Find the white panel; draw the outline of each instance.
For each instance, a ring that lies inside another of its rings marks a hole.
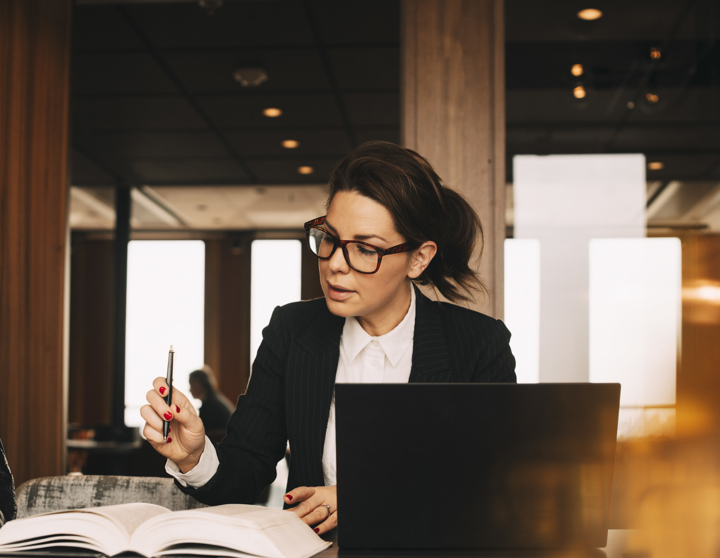
[[[505,299],[504,320],[512,334],[511,348],[516,360],[516,375],[519,383],[537,383],[539,379],[540,308],[540,241],[529,239],[506,239],[504,245],[504,287]]]
[[[298,240],[254,240],[251,247],[251,362],[253,361],[262,340],[262,329],[268,325],[273,311],[278,306],[300,300],[301,296],[301,267],[302,243]]]
[[[595,239],[590,242],[590,380],[594,382],[618,382],[622,383],[621,406],[638,406],[671,405],[675,403],[676,368],[681,302],[681,244],[678,238],[654,238],[650,239]]]
[[[514,161],[514,196],[515,210],[514,235],[516,239],[538,239],[542,256],[540,267],[540,316],[539,379],[545,382],[568,382],[587,381],[589,377],[588,279],[588,241],[593,238],[614,237],[643,237],[645,229],[645,158],[641,155],[608,155],[515,156]]]
[[[172,344],[176,352],[173,385],[188,395],[188,374],[204,365],[204,300],[205,246],[203,241],[131,241],[128,246],[128,283],[127,288],[125,422],[129,426],[139,426],[144,423],[139,414],[139,408],[146,403],[145,396],[155,378],[166,374],[168,350]]]

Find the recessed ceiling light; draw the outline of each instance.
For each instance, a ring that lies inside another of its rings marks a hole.
[[[301,166],[297,168],[297,172],[300,174],[307,175],[312,174],[314,171],[313,167],[309,166]]]
[[[273,118],[278,117],[282,115],[282,110],[278,108],[268,108],[264,109],[263,114],[267,117]]]
[[[584,20],[589,21],[597,20],[603,16],[603,12],[601,10],[590,8],[581,10],[577,13],[577,17]]]
[[[268,75],[265,69],[257,67],[242,67],[236,69],[233,73],[233,79],[246,88],[254,88],[259,86],[268,80]]]
[[[571,72],[573,76],[578,77],[584,74],[584,68],[582,64],[574,64],[571,69]]]
[[[576,86],[573,90],[573,94],[576,99],[581,99],[585,98],[587,94],[585,89],[584,86],[580,85]]]
[[[298,147],[299,146],[299,142],[295,140],[289,139],[282,142],[282,146],[287,149],[294,149]]]
[[[664,167],[664,163],[660,161],[653,161],[648,163],[648,166],[647,164],[649,170],[662,170]]]

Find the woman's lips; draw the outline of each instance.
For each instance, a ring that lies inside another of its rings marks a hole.
[[[328,283],[328,295],[332,300],[339,301],[343,301],[347,299],[354,294],[354,292],[343,288],[339,286],[331,285],[333,284]]]

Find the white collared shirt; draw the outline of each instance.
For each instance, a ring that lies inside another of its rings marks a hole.
[[[363,329],[356,318],[352,317],[346,319],[340,343],[340,355],[335,383],[407,383],[411,372],[415,317],[415,291],[411,286],[411,302],[406,316],[393,330],[379,337],[372,337]],[[323,456],[323,469],[326,487],[337,483],[336,470],[335,404],[333,395],[326,434]]]
[[[406,316],[393,330],[379,337],[372,337],[362,328],[356,318],[352,317],[346,319],[340,342],[340,355],[335,383],[408,383],[411,371],[415,320],[416,294],[411,285],[411,302]],[[197,466],[187,473],[183,474],[175,463],[169,460],[166,464],[166,471],[183,485],[198,488],[207,483],[217,471],[219,462],[215,448],[206,436],[204,451]],[[336,484],[335,406],[333,395],[326,433],[322,463],[326,486]]]

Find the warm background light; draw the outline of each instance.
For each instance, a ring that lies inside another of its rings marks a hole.
[[[656,103],[659,101],[659,97],[657,94],[651,93],[647,93],[646,96],[646,100],[651,103]]]
[[[602,17],[603,12],[597,9],[587,8],[589,9],[584,9],[578,12],[577,15],[578,18],[588,21],[596,20]]]
[[[282,142],[282,146],[287,149],[294,149],[298,147],[299,146],[299,142],[295,140],[289,139]]]
[[[662,54],[661,49],[657,47],[652,47],[650,50],[650,57],[655,60],[657,60],[661,58]]]
[[[263,112],[263,113],[266,117],[270,117],[273,118],[278,117],[282,115],[282,110],[278,108],[266,108]]]
[[[304,175],[308,175],[313,173],[314,171],[313,167],[309,166],[302,166],[298,167],[297,172]]]
[[[648,162],[648,169],[651,170],[660,170],[664,168],[664,163],[659,161]]]
[[[571,71],[572,75],[578,77],[584,74],[584,68],[582,64],[574,64],[571,69]]]
[[[582,99],[586,97],[586,91],[584,87],[582,86],[578,86],[573,89],[573,93],[574,97],[578,99]]]

